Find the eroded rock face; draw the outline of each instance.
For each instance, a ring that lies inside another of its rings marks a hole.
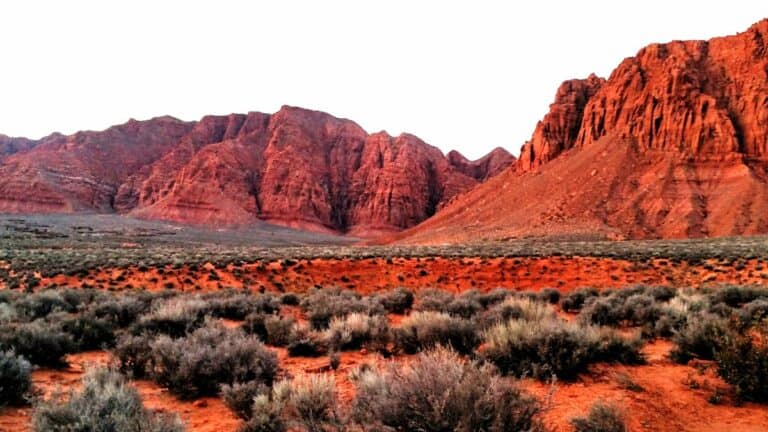
[[[498,174],[516,162],[516,158],[503,148],[497,147],[485,156],[472,162],[457,151],[450,151],[447,155],[448,160],[451,165],[460,172],[479,181],[483,181]]]
[[[250,113],[242,115],[208,116],[197,122],[184,122],[167,117],[141,122],[134,121],[99,132],[84,132],[69,136],[56,136],[43,140],[28,152],[15,152],[0,164],[0,212],[40,212],[113,211],[138,217],[211,225],[244,225],[260,220],[306,229],[343,232],[365,236],[404,229],[425,220],[447,201],[508,164],[510,156],[499,149],[479,162],[467,173],[453,165],[439,150],[410,135],[392,137],[383,132],[370,135],[352,121],[336,118],[325,113],[292,107],[284,107],[275,114]]]
[[[682,157],[701,158],[735,153],[750,158],[765,159],[768,153],[768,21],[764,19],[741,34],[704,41],[678,41],[662,44],[653,44],[641,50],[636,56],[625,59],[613,72],[607,81],[591,75],[588,79],[567,81],[560,88],[549,112],[537,127],[531,141],[524,146],[517,168],[523,172],[540,166],[569,148],[589,145],[607,136],[630,141],[644,149],[678,153]]]
[[[593,74],[587,79],[577,79],[566,81],[560,86],[556,93],[555,100],[550,106],[550,110],[537,125],[532,137],[521,149],[521,154],[517,164],[517,170],[526,171],[535,168],[549,161],[574,145],[579,134],[586,105],[605,83],[605,79],[599,78]]]
[[[566,81],[560,88],[547,116],[538,124],[530,141],[525,145],[515,167],[464,194],[421,225],[400,235],[401,241],[413,243],[463,242],[481,239],[494,240],[532,236],[580,238],[677,238],[768,233],[768,20],[763,20],[741,34],[704,41],[682,41],[650,45],[622,62],[606,80],[592,76],[585,80]]]

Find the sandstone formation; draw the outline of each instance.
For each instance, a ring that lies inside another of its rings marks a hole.
[[[398,237],[401,241],[417,243],[456,242],[483,239],[494,240],[531,236],[563,236],[571,238],[674,238],[768,233],[768,20],[763,20],[741,34],[704,41],[680,41],[650,45],[622,62],[606,80],[591,76],[585,80],[566,81],[560,88],[548,114],[540,121],[515,166],[455,200],[430,220]]]
[[[447,156],[449,162],[454,168],[468,176],[475,178],[476,180],[483,181],[498,174],[513,164],[517,159],[503,148],[497,147],[485,156],[475,161],[470,161],[460,153],[454,150],[449,152]]]
[[[260,219],[297,228],[339,232],[367,236],[404,229],[425,220],[450,199],[511,163],[511,156],[498,150],[479,161],[462,163],[459,168],[438,150],[410,134],[392,137],[383,132],[370,135],[353,122],[306,109],[284,107],[275,114],[250,113],[245,115],[209,116],[197,122],[184,122],[167,116],[142,122],[134,121],[99,132],[80,132],[71,136],[53,135],[38,142],[1,139],[0,182],[0,212],[116,212],[138,217],[218,226],[245,225]]]

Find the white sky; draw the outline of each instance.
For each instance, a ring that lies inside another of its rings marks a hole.
[[[117,123],[167,114],[190,121],[208,114],[255,111],[275,112],[283,103],[320,110],[354,120],[371,133],[385,128],[390,133],[410,132],[446,151],[456,149],[474,159],[499,145],[517,154],[554,97],[557,86],[565,79],[587,76],[591,71],[605,77],[623,59],[649,43],[680,39],[700,39],[742,31],[768,14],[768,1],[525,1],[290,1],[155,1],[3,0],[0,4],[0,134],[38,138],[56,130],[67,134],[82,129],[100,130]]]

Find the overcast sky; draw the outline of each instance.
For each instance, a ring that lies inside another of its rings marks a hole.
[[[498,145],[517,154],[552,101],[558,85],[565,79],[587,76],[591,71],[606,77],[619,62],[650,42],[702,38],[736,33],[768,15],[768,1],[539,1],[316,1],[148,1],[10,0],[0,2],[0,134],[38,138],[56,130],[67,134],[82,129],[100,129],[129,120],[168,114],[188,121],[205,115],[252,111],[273,112],[285,104],[321,110],[354,120],[368,131],[410,132],[445,151],[456,149],[475,159]]]

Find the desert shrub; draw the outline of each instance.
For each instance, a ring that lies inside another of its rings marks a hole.
[[[477,344],[478,338],[475,326],[471,321],[444,313],[428,311],[429,312],[415,312],[402,321],[401,325],[393,330],[393,337],[396,348],[410,354],[439,345],[449,346],[460,353],[467,354],[471,352]]]
[[[670,354],[671,358],[678,363],[684,364],[695,358],[709,360],[713,360],[723,341],[723,337],[728,333],[728,324],[725,319],[709,314],[695,314],[690,317],[685,325],[679,331],[674,334],[673,339],[675,346]]]
[[[263,314],[259,313],[252,313],[247,315],[244,320],[240,327],[246,334],[254,335],[258,337],[263,341],[266,341],[268,335],[266,325],[266,321],[267,317]]]
[[[387,312],[397,314],[402,314],[404,313],[413,306],[414,296],[411,291],[403,287],[399,287],[394,290],[381,294],[376,297]]]
[[[333,377],[329,375],[313,375],[300,376],[292,381],[285,380],[276,383],[270,394],[259,394],[253,400],[250,419],[240,430],[244,432],[280,432],[288,430],[305,430],[309,432],[322,432],[330,430],[342,430],[344,422],[337,411],[337,404],[336,387]]]
[[[187,333],[198,328],[202,325],[208,312],[208,306],[206,302],[198,298],[192,298],[174,297],[162,301],[149,313],[141,316],[131,327],[131,332],[137,335],[142,333],[163,334],[172,337],[179,337],[183,336]]]
[[[200,298],[207,303],[207,313],[212,316],[237,320],[242,320],[248,315],[252,313],[272,314],[278,312],[280,308],[280,300],[269,294],[260,294],[256,295],[248,293],[230,290],[206,294]]]
[[[751,334],[742,334],[730,333],[725,336],[719,350],[715,356],[717,362],[719,375],[727,382],[734,386],[737,397],[741,400],[760,402],[768,401],[768,346],[765,331],[761,337]]]
[[[544,288],[539,292],[538,297],[540,300],[550,304],[558,304],[561,298],[561,294],[559,290],[552,288]]]
[[[536,418],[541,409],[536,399],[526,394],[513,382],[501,378],[490,365],[478,366],[466,361],[454,352],[444,348],[438,348],[421,354],[415,361],[406,365],[391,364],[381,372],[369,369],[358,371],[353,378],[357,391],[352,406],[352,417],[357,423],[369,426],[372,430],[419,431],[536,431],[545,429]]]
[[[710,300],[712,304],[717,304],[722,303],[734,308],[753,301],[760,298],[768,299],[768,288],[753,286],[742,286],[728,285],[715,290],[710,296]]]
[[[31,364],[21,356],[17,356],[13,351],[0,351],[0,407],[11,404],[17,404],[23,402],[25,397],[31,388]]]
[[[293,357],[317,357],[327,353],[327,344],[326,340],[321,333],[317,332],[304,322],[300,324],[294,324],[289,335],[289,341],[286,347],[288,354]]]
[[[324,337],[330,347],[336,350],[351,350],[358,349],[367,344],[377,349],[386,347],[389,333],[389,325],[386,317],[381,315],[371,316],[358,313],[353,313],[341,318],[333,318],[328,329],[324,332]]]
[[[276,316],[270,316],[265,319],[264,323],[266,331],[266,344],[274,346],[286,346],[291,342],[292,338],[291,338],[295,321],[291,318],[284,318]]]
[[[94,317],[104,320],[113,324],[119,328],[125,328],[134,322],[139,316],[147,311],[150,303],[133,296],[123,295],[119,297],[98,302],[90,306],[88,313]]]
[[[225,383],[221,388],[220,394],[226,406],[240,418],[246,420],[250,419],[253,415],[253,409],[254,399],[261,395],[269,395],[271,389],[261,381],[250,381],[245,383],[236,382],[230,385]]]
[[[152,359],[152,353],[150,345],[154,338],[153,336],[148,334],[136,335],[127,334],[119,338],[112,352],[114,357],[117,361],[120,370],[125,373],[129,373],[132,377],[139,378],[145,377]]]
[[[18,319],[18,315],[14,307],[7,303],[0,303],[0,324],[5,324]]]
[[[418,311],[429,311],[446,313],[469,319],[482,310],[483,306],[478,299],[479,294],[475,291],[468,291],[459,296],[455,296],[448,292],[436,289],[429,289],[421,292],[416,308]]]
[[[300,305],[300,301],[299,297],[295,294],[291,293],[286,293],[281,296],[280,300],[283,305],[290,306],[296,306]]]
[[[314,329],[319,330],[326,329],[333,317],[342,317],[354,312],[363,313],[371,315],[378,314],[383,314],[385,311],[381,304],[373,297],[362,297],[356,293],[351,291],[334,288],[330,289],[320,289],[314,290],[304,298],[301,304],[303,309],[306,311],[309,321]]]
[[[328,427],[340,426],[343,422],[337,412],[337,400],[335,380],[332,375],[320,374],[301,375],[291,382],[290,394],[286,408],[286,415],[290,423],[297,423],[310,432],[323,432]]]
[[[561,306],[564,311],[569,312],[575,312],[581,310],[586,300],[591,297],[597,297],[600,293],[594,288],[580,288],[565,295],[561,300]]]
[[[37,320],[30,323],[8,324],[0,327],[0,350],[13,350],[36,365],[57,367],[64,365],[64,356],[75,351],[76,347],[72,337],[52,323],[47,323],[42,320]]]
[[[751,325],[759,322],[768,317],[768,300],[760,298],[745,304],[739,309],[738,314],[741,327],[746,328]]]
[[[32,321],[39,318],[43,318],[54,312],[75,312],[77,309],[64,299],[61,292],[57,290],[46,290],[33,293],[18,299],[14,304],[15,310],[26,318],[24,319]]]
[[[83,378],[83,385],[80,391],[68,393],[67,398],[60,394],[48,401],[41,401],[35,407],[33,413],[34,431],[110,431],[133,432],[169,432],[184,431],[183,427],[177,416],[165,416],[152,413],[144,408],[138,392],[126,384],[125,380],[119,373],[106,369],[90,370]]]
[[[633,294],[629,296],[621,295],[611,295],[603,297],[593,297],[586,300],[579,315],[580,319],[587,323],[603,325],[617,326],[621,325],[640,326],[653,325],[660,317],[662,313],[654,298],[646,294]]]
[[[676,289],[666,286],[654,286],[646,289],[645,294],[649,295],[659,302],[666,302],[671,300],[676,297],[678,293]]]
[[[504,288],[497,288],[484,294],[483,292],[476,297],[477,300],[484,309],[486,309],[491,306],[499,303],[503,301],[514,294],[514,292]]]
[[[72,336],[75,346],[78,351],[82,351],[110,347],[114,345],[115,341],[115,331],[114,324],[104,319],[97,318],[90,314],[81,314],[63,318],[59,323],[61,329]]]
[[[480,318],[480,323],[482,328],[487,328],[493,325],[513,319],[519,319],[527,321],[539,321],[543,319],[554,317],[556,313],[552,307],[545,303],[528,298],[522,297],[510,297],[500,303],[489,308]]]
[[[639,340],[626,340],[611,331],[601,330],[595,327],[578,325],[550,318],[536,321],[511,320],[493,327],[485,332],[481,357],[497,366],[502,372],[519,376],[529,374],[536,378],[544,379],[554,376],[563,379],[574,379],[577,374],[586,370],[589,364],[600,361],[630,363],[642,362]]]
[[[599,401],[592,405],[586,417],[576,417],[571,419],[571,423],[574,427],[575,432],[625,432],[627,428],[624,415],[616,406]]]
[[[264,346],[256,337],[247,335],[239,330],[229,330],[215,323],[209,323],[183,338],[173,339],[163,334],[150,343],[152,355],[150,376],[159,383],[183,398],[194,398],[199,396],[216,394],[222,384],[228,384],[258,380],[270,385],[277,372],[277,359],[275,354]]]

